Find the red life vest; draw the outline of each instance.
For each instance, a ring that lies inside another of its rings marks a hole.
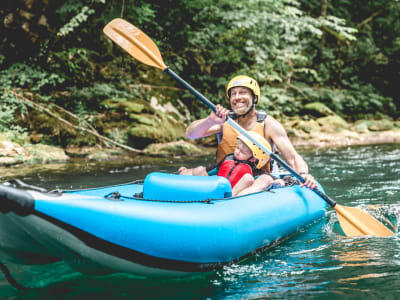
[[[223,161],[218,171],[218,176],[222,176],[227,178],[230,181],[232,189],[236,184],[247,172],[251,175],[253,174],[252,169],[249,165],[243,162],[231,160],[229,159],[224,161]]]

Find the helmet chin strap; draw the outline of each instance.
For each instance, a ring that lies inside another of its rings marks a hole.
[[[254,165],[255,168],[258,163],[258,159],[256,158],[252,155],[251,157],[245,160],[240,160],[235,158],[235,156],[233,156],[233,160],[237,162],[242,163],[250,164]]]

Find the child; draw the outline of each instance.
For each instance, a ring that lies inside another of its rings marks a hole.
[[[269,155],[261,150],[261,149],[243,135],[238,135],[237,145],[233,153],[228,155],[218,164],[209,169],[218,168],[218,176],[226,177],[230,181],[232,188],[232,196],[246,195],[251,187],[251,192],[257,192],[263,190],[253,185],[255,180],[254,177],[263,174],[269,174],[267,186],[271,186],[274,183],[283,187],[284,183],[283,180],[273,178],[266,170],[262,169],[269,160]],[[179,170],[180,174],[185,175],[197,175],[208,176],[207,168],[201,166],[193,169],[188,169],[182,166]],[[264,146],[270,150],[271,148],[268,142],[260,135],[250,131],[249,134]]]

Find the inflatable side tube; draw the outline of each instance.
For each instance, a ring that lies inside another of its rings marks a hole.
[[[154,172],[147,175],[144,181],[143,190],[143,199],[178,201],[199,201],[209,199],[218,199],[230,197],[232,196],[232,191],[230,183],[226,178],[219,176],[200,176],[180,175]]]
[[[34,211],[34,198],[26,191],[3,185],[0,185],[0,212],[7,213],[11,211],[21,216],[26,216],[30,214]]]

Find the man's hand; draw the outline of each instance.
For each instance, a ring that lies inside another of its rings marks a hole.
[[[300,173],[300,175],[302,175],[305,180],[305,182],[300,184],[301,187],[305,186],[311,189],[313,189],[317,187],[317,184],[314,178],[311,174],[304,174]]]
[[[222,124],[225,122],[230,111],[222,106],[218,104],[217,106],[216,104],[216,113],[212,112],[209,117],[209,120],[214,122],[216,124]]]

